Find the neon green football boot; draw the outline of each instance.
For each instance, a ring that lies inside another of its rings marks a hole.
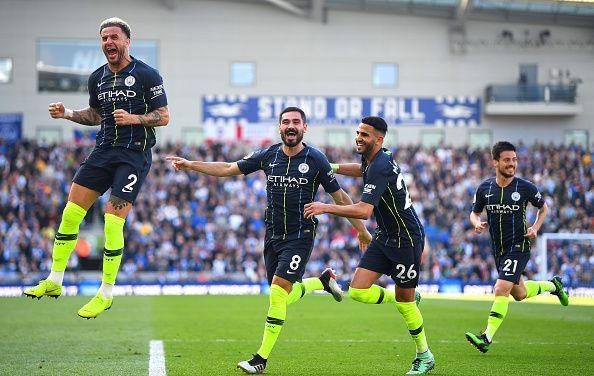
[[[44,296],[48,296],[57,299],[61,294],[62,290],[62,286],[56,284],[52,281],[48,279],[44,279],[39,282],[39,284],[31,288],[25,290],[23,293],[26,296],[39,299]]]
[[[113,303],[113,298],[106,299],[100,294],[102,293],[97,293],[88,303],[78,310],[78,316],[88,319],[92,318],[96,318],[102,312],[110,309]]]
[[[555,285],[556,291],[550,294],[557,296],[560,302],[563,306],[568,306],[569,302],[568,295],[564,288],[563,284],[560,277],[556,276],[554,276],[551,280],[551,282]]]
[[[480,335],[476,335],[470,332],[466,332],[465,335],[466,339],[478,350],[483,353],[486,353],[489,349],[491,342],[489,342],[485,334],[481,333]]]

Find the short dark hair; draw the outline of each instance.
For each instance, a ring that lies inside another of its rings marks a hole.
[[[125,33],[128,38],[130,38],[131,32],[131,31],[130,27],[128,23],[121,19],[116,17],[112,17],[112,18],[105,19],[100,25],[100,36],[102,31],[102,30],[107,27],[117,26],[118,27]]]
[[[500,156],[501,153],[505,151],[514,151],[515,153],[516,149],[515,146],[509,142],[505,141],[499,141],[493,145],[491,153],[492,155],[493,160],[499,160]]]
[[[365,117],[360,121],[363,123],[371,126],[378,131],[384,135],[386,134],[387,130],[388,127],[386,122],[383,118],[375,116],[367,116],[369,117]]]
[[[280,113],[279,118],[279,125],[282,121],[282,116],[284,113],[291,112],[299,112],[301,116],[303,123],[307,123],[306,118],[306,116],[303,110],[297,107],[287,107]]]

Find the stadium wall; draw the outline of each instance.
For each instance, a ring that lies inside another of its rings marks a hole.
[[[412,96],[431,97],[443,95],[484,97],[485,87],[490,84],[516,84],[519,76],[519,64],[538,63],[539,82],[546,82],[550,68],[566,69],[584,82],[578,86],[578,101],[583,107],[582,113],[575,116],[482,116],[480,128],[491,130],[493,140],[561,141],[568,130],[588,130],[591,140],[594,133],[594,65],[593,29],[489,22],[466,22],[467,39],[476,43],[468,45],[466,55],[451,54],[448,28],[452,25],[450,20],[343,11],[329,11],[325,23],[295,16],[269,4],[198,0],[150,1],[31,0],[27,1],[1,0],[0,5],[0,37],[2,41],[1,56],[13,58],[13,74],[11,83],[0,85],[0,113],[23,112],[23,136],[34,139],[40,127],[61,127],[64,140],[72,137],[72,125],[50,119],[47,113],[48,102],[62,101],[71,109],[87,107],[87,96],[82,94],[38,92],[36,66],[38,38],[98,38],[98,25],[105,17],[118,16],[131,23],[133,39],[157,40],[159,47],[159,68],[165,81],[172,121],[168,127],[160,130],[160,141],[182,141],[185,129],[201,127],[201,97],[207,94],[359,96]],[[505,28],[520,36],[526,30],[532,34],[546,28],[550,30],[552,39],[568,43],[550,47],[503,46],[494,42]],[[372,86],[372,63],[393,61],[399,65],[399,83],[394,89],[377,89]],[[248,61],[257,63],[257,81],[254,87],[230,87],[230,62]],[[354,135],[355,124],[341,127],[310,124],[309,139],[316,143],[326,143],[329,131],[346,129]],[[418,143],[426,127],[411,126],[398,129],[394,142],[401,144]],[[468,142],[468,128],[444,128],[446,144],[460,145]],[[571,41],[590,41],[581,45],[569,45]]]

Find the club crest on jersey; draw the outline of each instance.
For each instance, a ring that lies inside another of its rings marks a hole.
[[[127,76],[124,82],[126,86],[130,87],[134,85],[135,83],[135,77],[133,76]]]
[[[513,201],[517,201],[520,200],[521,196],[519,192],[513,192],[511,196],[511,197]]]
[[[301,163],[298,167],[299,172],[303,173],[307,173],[309,171],[309,167],[307,163]]]

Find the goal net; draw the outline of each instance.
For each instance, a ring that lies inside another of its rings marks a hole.
[[[594,233],[544,233],[539,236],[538,251],[535,261],[537,273],[536,277],[540,280],[552,278],[553,274],[561,277],[571,296],[581,296],[594,297]]]

